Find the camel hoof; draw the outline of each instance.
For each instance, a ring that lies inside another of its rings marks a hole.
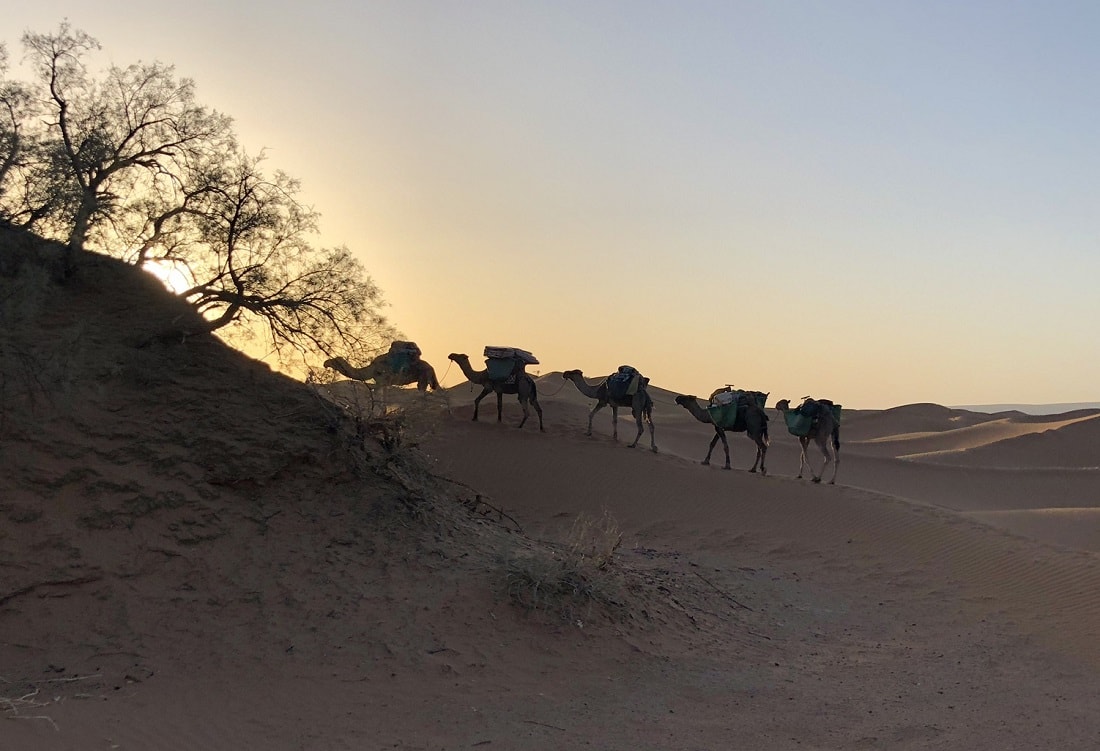
[[[710,463],[709,460],[704,460],[699,463],[704,466],[709,466]]]
[[[723,467],[724,472],[725,471],[731,471],[732,469],[732,467],[730,466],[727,466]]]
[[[821,484],[821,478],[819,477],[814,477],[812,480],[813,483]]]
[[[653,448],[652,446],[652,452],[654,453],[658,453],[658,448],[654,446]]]
[[[754,468],[753,468],[748,471],[751,473],[755,473],[758,471]]]

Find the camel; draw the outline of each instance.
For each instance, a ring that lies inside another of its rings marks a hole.
[[[429,387],[434,391],[441,388],[431,365],[422,360],[416,360],[404,369],[395,369],[392,363],[393,352],[389,352],[375,357],[366,367],[358,368],[352,367],[344,357],[330,358],[323,363],[324,368],[332,369],[350,379],[362,381],[373,381],[378,386],[384,389],[391,386],[402,386],[416,383],[418,391],[425,392]]]
[[[800,463],[798,479],[803,479],[803,466],[809,466],[813,483],[820,483],[829,463],[833,462],[834,470],[829,484],[835,484],[839,466],[840,432],[839,422],[834,418],[831,401],[819,400],[823,407],[814,419],[808,433],[797,436],[801,447]],[[807,448],[811,440],[814,440],[824,455],[824,462],[820,473],[814,473],[812,465],[807,456]],[[786,417],[786,413],[790,408],[790,400],[784,399],[777,403],[775,408]]]
[[[488,370],[473,371],[468,355],[452,353],[447,358],[458,364],[464,375],[471,383],[481,385],[483,390],[474,400],[474,408],[473,421],[478,421],[479,402],[489,393],[496,392],[498,415],[498,422],[502,422],[502,400],[504,394],[516,394],[523,411],[523,418],[518,427],[522,429],[529,416],[528,402],[533,406],[539,416],[539,429],[544,432],[542,410],[537,398],[537,387],[533,378],[526,373],[521,372],[505,380],[494,380],[489,378]]]
[[[592,424],[595,414],[604,407],[610,405],[613,418],[613,438],[617,441],[617,412],[620,407],[629,407],[637,425],[637,433],[633,442],[629,444],[630,449],[636,447],[644,430],[643,420],[648,423],[652,450],[655,454],[658,450],[655,443],[654,428],[652,417],[653,401],[644,387],[639,387],[634,394],[619,398],[610,398],[607,377],[596,387],[588,383],[580,370],[569,370],[562,373],[564,379],[572,381],[584,396],[598,401],[589,415],[586,435],[592,435]]]
[[[725,455],[725,470],[731,469],[730,454],[726,431],[745,432],[750,439],[754,441],[757,447],[756,458],[750,472],[755,473],[758,465],[762,475],[767,475],[765,460],[769,444],[768,425],[769,418],[762,408],[752,398],[744,407],[744,427],[722,428],[715,424],[708,410],[701,406],[695,395],[680,395],[675,398],[676,403],[685,408],[699,421],[714,426],[715,434],[710,443],[707,454],[700,464],[709,465],[712,452],[719,440],[723,443]]]

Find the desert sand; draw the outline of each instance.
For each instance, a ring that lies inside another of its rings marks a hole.
[[[749,473],[755,446],[742,434],[730,435],[734,470],[699,465],[712,434],[653,383],[657,452],[625,446],[636,432],[630,414],[619,414],[619,441],[612,440],[610,409],[597,414],[593,436],[584,433],[591,402],[554,372],[537,378],[547,426],[519,429],[516,397],[506,397],[501,424],[490,396],[475,424],[468,383],[437,393],[391,395],[406,411],[400,421],[355,420],[358,386],[345,382],[322,388],[288,379],[204,336],[177,342],[159,335],[186,313],[140,273],[100,260],[63,288],[9,267],[0,278],[5,302],[0,427],[0,749],[1035,749],[1100,747],[1100,595],[1100,410],[1034,417],[1018,413],[984,414],[929,404],[844,412],[837,485],[798,480],[798,444],[771,405],[795,394],[771,394],[767,475]],[[580,573],[571,596],[548,590],[566,563]],[[446,353],[424,353],[442,373]]]

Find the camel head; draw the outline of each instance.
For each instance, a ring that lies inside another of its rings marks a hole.
[[[775,407],[778,411],[783,412],[787,411],[790,407],[790,403],[788,399],[782,399],[776,403]]]
[[[340,362],[341,358],[329,358],[323,362],[323,367],[327,369],[335,369]]]
[[[564,371],[562,374],[563,379],[568,379],[579,378],[583,379],[583,375],[582,371],[578,369]]]
[[[686,407],[691,403],[697,401],[697,397],[694,395],[679,395],[675,397],[675,401],[678,405]]]
[[[456,362],[464,359],[468,360],[468,356],[465,354],[452,353],[448,355],[448,359]]]

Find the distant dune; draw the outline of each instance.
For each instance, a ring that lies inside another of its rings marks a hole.
[[[1084,402],[1080,403],[1021,404],[996,404],[974,405],[960,405],[953,407],[957,409],[968,410],[980,412],[995,413],[1011,411],[1017,411],[1027,414],[1038,415],[1059,414],[1079,410],[1100,409],[1100,402]]]

